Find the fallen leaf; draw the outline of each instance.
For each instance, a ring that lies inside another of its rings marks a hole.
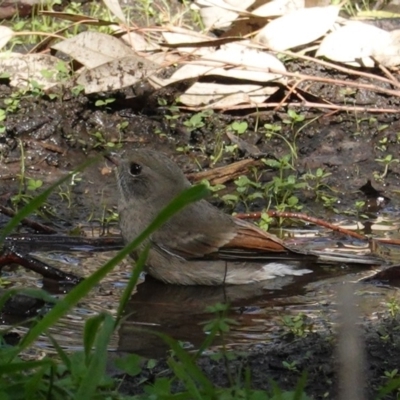
[[[278,87],[263,87],[260,85],[249,85],[221,84],[196,82],[193,86],[188,89],[185,94],[181,95],[179,99],[180,102],[188,106],[197,107],[207,105],[211,108],[228,108],[238,104],[259,104],[265,102],[265,100],[279,89]]]
[[[158,44],[152,42],[147,38],[143,35],[140,34],[136,32],[128,32],[120,37],[121,41],[122,40],[129,46],[137,52],[146,52],[158,50],[161,48]]]
[[[322,41],[316,54],[318,56],[323,56],[337,62],[341,62],[355,66],[365,66],[370,67],[374,66],[374,61],[369,57],[373,55],[374,48],[386,47],[390,42],[390,33],[383,30],[372,25],[356,21],[352,21],[327,35]]]
[[[255,36],[255,41],[260,43],[273,50],[277,51],[281,51],[302,45],[311,43],[325,34],[328,30],[332,28],[338,16],[340,7],[336,6],[329,6],[327,7],[314,7],[298,10],[278,18],[272,21]]]
[[[205,55],[199,59],[185,64],[172,75],[167,81],[170,83],[186,79],[209,75],[216,75],[243,80],[247,80],[259,82],[266,82],[274,80],[283,80],[282,76],[275,71],[286,71],[284,65],[274,56],[263,51],[248,47],[248,43],[241,42],[241,44],[237,43],[230,43],[223,46],[218,50]],[[275,73],[268,72],[271,68]]]
[[[94,68],[98,66],[114,60],[126,57],[133,56],[134,52],[131,48],[124,44],[121,40],[106,34],[92,31],[85,31],[71,38],[67,39],[52,46],[53,49],[60,51],[70,56],[82,64],[89,69]]]
[[[13,30],[5,26],[0,26],[0,49],[4,47],[9,41],[12,37],[13,35]]]
[[[153,73],[158,67],[157,65],[138,56],[130,56],[120,59],[111,61],[91,69],[87,69],[82,72],[77,79],[77,83],[84,86],[86,94],[99,92],[102,91],[110,91],[120,89],[134,84],[146,78]]]
[[[251,11],[252,15],[262,17],[273,16],[277,16],[284,15],[297,10],[305,8],[305,0],[273,0]]]
[[[103,0],[103,2],[113,15],[117,17],[117,19],[125,24],[127,24],[127,22],[124,14],[119,3],[119,0]]]
[[[373,46],[372,55],[375,59],[377,61],[386,67],[391,68],[400,65],[400,30],[398,29],[389,32],[389,41],[385,44],[381,43],[380,45],[377,43]]]
[[[24,55],[18,54],[10,54],[8,58],[0,58],[0,74],[6,74],[12,72],[10,75],[10,85],[15,87],[24,88],[29,87],[30,83],[34,80],[44,91],[60,83],[60,81],[57,75],[58,70],[57,67],[60,63],[60,59],[47,54],[28,54]]]
[[[236,20],[240,12],[245,12],[247,8],[253,4],[254,0],[197,0],[193,3],[198,7],[201,18],[204,25],[207,30],[214,29],[226,28],[235,20]]]
[[[171,32],[163,32],[162,34],[167,44],[171,45],[178,45],[173,48],[177,48],[180,53],[185,54],[190,54],[201,55],[210,53],[210,48],[206,47],[191,47],[186,45],[186,44],[191,43],[201,43],[207,41],[211,42],[213,38],[205,35],[200,35],[199,33],[188,30],[180,29],[179,31]],[[184,43],[186,46],[179,47],[180,43]]]

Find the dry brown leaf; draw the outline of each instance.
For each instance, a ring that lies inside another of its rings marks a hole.
[[[378,46],[374,46],[372,52],[372,56],[380,63],[386,67],[391,68],[400,65],[400,30],[397,29],[390,32],[389,33],[390,38],[388,43],[385,45],[382,44]]]
[[[340,8],[337,6],[330,6],[326,7],[314,7],[295,11],[271,21],[265,28],[263,28],[255,38],[255,41],[261,43],[271,49],[277,51],[281,51],[302,45],[311,43],[325,34],[328,30],[332,28],[338,16]]]
[[[129,46],[137,52],[148,52],[157,50],[161,49],[159,45],[150,41],[144,36],[136,32],[128,32],[120,37],[121,41],[122,40]]]
[[[212,52],[193,62],[189,62],[176,71],[167,82],[170,83],[186,79],[209,75],[216,75],[243,80],[247,80],[259,82],[265,82],[283,79],[280,74],[267,72],[271,69],[275,71],[286,71],[284,65],[274,56],[263,51],[248,47],[248,43],[240,42],[242,43],[230,43],[221,47],[218,51]]]
[[[125,24],[127,24],[127,22],[124,14],[119,3],[119,0],[103,0],[103,1],[106,6],[111,12],[114,16],[116,16],[119,21]]]
[[[197,0],[193,3],[200,8],[199,12],[204,25],[207,30],[219,28],[226,28],[235,20],[241,12],[245,12],[247,8],[253,4],[255,0]]]
[[[269,2],[268,2],[259,7],[255,9],[250,12],[255,16],[263,17],[272,16],[277,16],[284,15],[297,10],[305,8],[305,0],[274,0]]]
[[[29,87],[31,81],[36,81],[44,91],[60,83],[60,81],[57,75],[57,67],[60,62],[60,59],[49,55],[41,54],[28,54],[24,55],[18,54],[11,54],[9,58],[4,58],[0,59],[0,74],[13,72],[10,75],[10,85],[15,87],[24,88]]]
[[[166,51],[162,51],[164,52],[159,52],[151,54],[145,57],[145,59],[156,64],[160,67],[168,67],[174,64],[177,64],[182,61],[182,58],[177,54]]]
[[[131,48],[124,44],[121,40],[106,34],[92,31],[86,31],[56,44],[52,48],[62,52],[70,56],[82,64],[89,69],[94,68],[98,66],[114,60],[126,57],[133,56],[134,52]]]
[[[169,32],[163,32],[162,34],[167,44],[171,44],[178,45],[181,43],[201,43],[207,41],[211,41],[213,38],[209,36],[199,34],[195,32],[181,28],[179,31]],[[174,47],[182,54],[189,54],[202,55],[210,53],[211,49],[208,47],[193,47],[185,46],[183,47]]]
[[[104,91],[110,91],[120,89],[134,84],[150,76],[158,67],[157,65],[138,56],[131,56],[120,59],[111,61],[89,70],[87,69],[83,71],[77,79],[77,83],[84,86],[86,94]]]
[[[374,67],[374,61],[369,57],[373,55],[373,49],[386,48],[390,42],[390,33],[383,30],[372,25],[356,21],[352,21],[327,35],[322,41],[316,54],[318,56],[323,56],[335,61],[344,63],[355,66],[361,66]]]
[[[13,30],[5,26],[0,26],[0,49],[4,47],[12,37],[13,35]]]
[[[277,91],[279,87],[263,87],[259,85],[242,85],[206,83],[197,82],[185,92],[179,99],[180,102],[188,106],[197,107],[207,105],[211,108],[228,108],[238,104],[259,104],[264,102],[269,96]]]

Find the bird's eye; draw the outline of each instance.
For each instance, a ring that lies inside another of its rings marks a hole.
[[[136,176],[140,174],[142,169],[142,166],[136,163],[134,163],[132,162],[129,166],[129,171],[131,175]]]

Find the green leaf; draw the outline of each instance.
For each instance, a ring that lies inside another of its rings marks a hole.
[[[90,355],[93,347],[94,341],[95,343],[97,333],[104,319],[104,315],[100,314],[87,319],[84,326],[83,338],[84,346],[84,351],[86,360],[85,361],[87,365],[89,363]]]
[[[111,315],[103,313],[97,317],[102,320],[102,327],[97,333],[95,343],[95,350],[91,356],[90,363],[77,392],[74,399],[79,400],[85,400],[93,398],[97,388],[104,381],[105,375],[105,371],[107,360],[107,347],[115,328],[115,322]]]
[[[124,357],[118,358],[114,362],[116,366],[126,373],[131,376],[135,376],[141,373],[142,369],[141,367],[142,359],[141,357],[135,354],[131,354]]]

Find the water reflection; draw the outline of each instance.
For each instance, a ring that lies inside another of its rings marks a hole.
[[[125,311],[125,317],[119,331],[113,336],[109,347],[110,351],[133,352],[153,358],[163,356],[168,349],[157,336],[137,331],[138,326],[155,330],[165,333],[182,342],[188,347],[198,348],[207,335],[203,330],[203,324],[214,316],[204,311],[206,307],[221,303],[231,304],[228,316],[238,322],[224,338],[226,346],[233,347],[245,344],[265,342],[282,333],[282,315],[296,315],[301,311],[311,318],[316,329],[334,318],[336,291],[337,286],[348,280],[357,280],[371,268],[364,266],[359,267],[340,265],[312,265],[306,264],[299,267],[312,269],[313,273],[298,277],[284,277],[253,285],[206,287],[191,287],[167,285],[147,277],[132,295]],[[112,272],[49,331],[62,347],[70,351],[82,349],[82,334],[85,321],[90,317],[106,310],[115,316],[120,298],[130,274],[131,269],[130,260],[126,259],[114,268]],[[53,253],[40,254],[44,261],[50,261],[57,267],[87,277],[112,257],[115,253],[74,253],[74,257],[78,257],[79,263],[70,263],[70,258],[58,257]],[[2,272],[13,287],[42,287],[51,293],[57,293],[60,297],[68,288],[60,287],[58,283],[41,279],[33,272],[18,268]],[[7,325],[16,324],[11,331],[23,335],[28,327],[20,323],[21,316],[17,315],[18,307],[27,310],[26,306],[21,307],[17,306],[17,314],[13,311],[8,315],[3,315],[3,324]],[[38,354],[56,352],[47,337],[43,336],[34,344]],[[372,299],[373,303],[367,305],[366,314],[377,304],[381,307],[382,297],[373,293],[364,296],[362,300]],[[39,305],[39,313],[47,311]],[[31,349],[32,357],[35,349]]]
[[[269,307],[273,309],[276,299],[302,295],[306,292],[305,285],[311,281],[319,280],[328,275],[327,271],[316,266],[310,266],[315,269],[314,273],[300,277],[285,277],[250,285],[209,287],[205,286],[187,286],[167,285],[148,277],[143,283],[138,286],[137,291],[131,298],[125,310],[126,317],[119,330],[119,337],[118,350],[150,357],[158,357],[163,356],[168,348],[158,336],[141,332],[138,328],[142,327],[167,334],[182,342],[188,347],[198,348],[205,338],[205,334],[202,328],[205,322],[211,319],[213,315],[206,312],[206,308],[219,303],[230,304],[229,316],[240,322],[239,326],[247,325],[245,329],[251,332],[251,325],[257,324],[257,314],[262,313],[261,308]],[[246,319],[246,313],[250,317]]]

